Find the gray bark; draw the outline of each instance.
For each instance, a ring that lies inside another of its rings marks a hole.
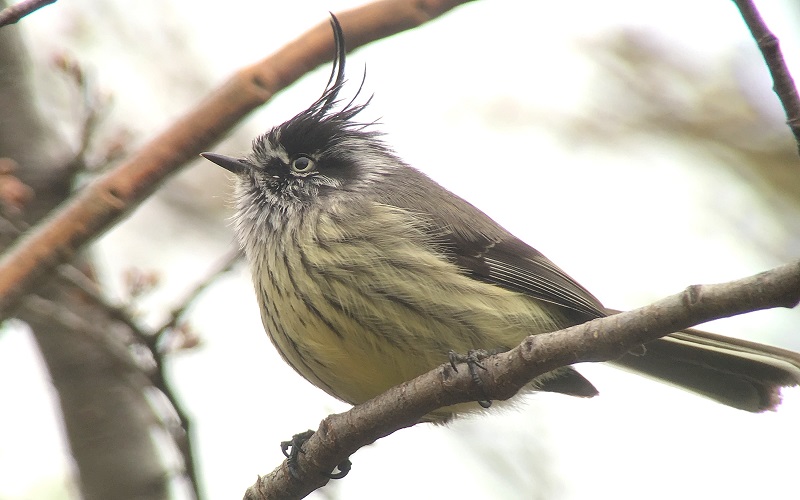
[[[151,384],[141,369],[132,360],[130,349],[131,334],[126,326],[110,318],[106,311],[89,301],[77,290],[65,284],[53,284],[37,291],[37,297],[29,298],[18,316],[30,326],[48,368],[53,385],[57,391],[70,448],[80,476],[77,481],[84,499],[167,498],[169,477],[151,431],[160,423],[147,398],[147,391]],[[16,26],[0,28],[0,158],[11,158],[20,166],[15,175],[35,191],[35,197],[25,209],[25,223],[33,224],[69,196],[74,174],[74,152],[55,126],[39,108],[39,98],[31,76],[31,62]],[[14,236],[8,224],[3,224],[0,242],[4,248]],[[7,4],[0,0],[0,9]]]

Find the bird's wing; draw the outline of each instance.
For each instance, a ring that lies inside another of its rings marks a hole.
[[[474,279],[499,286],[563,308],[568,316],[578,323],[606,315],[603,306],[595,297],[542,254],[507,231],[485,214],[464,200],[446,190],[417,171],[410,172],[404,170],[401,177],[395,179],[392,184],[395,189],[380,192],[382,201],[416,214],[427,221],[427,230],[448,258],[457,264]]]
[[[451,231],[445,248],[450,257],[473,278],[524,294],[545,302],[562,307],[575,314],[570,314],[579,322],[605,316],[602,305],[595,297],[537,250],[515,237],[493,240],[481,235],[473,235],[470,239]]]

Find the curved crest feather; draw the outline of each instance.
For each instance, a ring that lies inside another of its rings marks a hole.
[[[254,140],[254,152],[257,157],[266,158],[267,141],[273,148],[281,144],[290,155],[326,150],[352,133],[359,133],[363,137],[374,138],[382,134],[374,131],[363,130],[374,123],[353,121],[354,117],[370,104],[372,97],[360,104],[355,103],[363,87],[366,76],[365,72],[358,90],[350,101],[344,106],[338,109],[334,109],[341,102],[338,98],[340,92],[346,82],[345,77],[346,49],[344,32],[336,16],[331,13],[330,23],[334,33],[335,51],[331,73],[322,95],[306,109],[287,121]]]
[[[358,90],[349,103],[340,110],[332,113],[331,109],[339,103],[338,95],[346,82],[345,77],[346,53],[345,37],[340,23],[335,15],[331,13],[330,23],[334,33],[335,53],[330,76],[323,93],[311,106],[291,119],[288,123],[298,120],[313,120],[317,122],[331,120],[346,122],[363,110],[370,102],[372,98],[361,104],[354,104],[363,87],[366,76],[365,72]],[[370,124],[354,124],[359,128]]]

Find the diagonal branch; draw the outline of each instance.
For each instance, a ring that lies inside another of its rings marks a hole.
[[[58,0],[23,0],[0,11],[0,29],[4,26],[16,23],[24,17],[43,7],[56,2]]]
[[[330,59],[333,53],[333,43],[326,20],[271,56],[239,71],[195,107],[115,169],[93,182],[59,208],[47,219],[14,245],[0,260],[0,321],[12,315],[21,298],[28,293],[58,265],[67,262],[83,247],[112,226],[149,196],[162,182],[195,157],[199,152],[210,148],[247,114],[312,69]],[[351,49],[423,24],[468,0],[383,0],[342,13],[339,17]]]
[[[774,83],[773,88],[779,99],[785,111],[788,125],[794,135],[800,154],[800,98],[793,79],[786,64],[780,49],[778,38],[769,30],[752,0],[733,0],[737,6],[747,26],[761,51]]]
[[[405,427],[413,426],[425,415],[438,408],[485,398],[503,400],[512,397],[533,378],[560,367],[582,362],[598,362],[616,359],[634,347],[672,333],[712,320],[758,310],[779,307],[794,308],[800,301],[800,260],[772,270],[732,282],[713,285],[697,285],[645,307],[596,320],[552,333],[529,336],[517,348],[482,361],[486,369],[481,371],[482,387],[476,388],[468,370],[455,371],[446,364],[410,381],[395,387],[375,398],[344,413],[331,415],[324,419],[316,432],[305,444],[298,460],[300,479],[293,478],[285,462],[269,474],[260,478],[245,494],[245,500],[299,498],[326,484],[329,479],[326,474],[360,448]],[[785,351],[786,359],[800,369],[800,355]]]

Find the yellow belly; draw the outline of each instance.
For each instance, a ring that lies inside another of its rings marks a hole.
[[[556,329],[555,321],[543,312],[539,303],[523,295],[471,279],[435,250],[422,231],[409,222],[408,214],[395,208],[377,205],[367,215],[348,221],[349,233],[341,232],[340,225],[324,214],[307,221],[300,227],[288,229],[280,244],[273,241],[253,264],[254,279],[265,328],[285,360],[301,375],[333,396],[353,404],[361,403],[400,383],[426,372],[447,361],[450,350],[463,353],[471,349],[512,348],[527,335]]]

